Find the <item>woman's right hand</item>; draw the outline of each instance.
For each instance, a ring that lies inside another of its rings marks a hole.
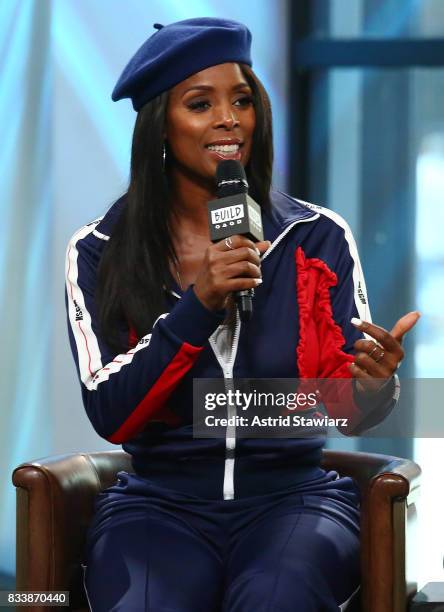
[[[226,244],[225,239],[209,246],[206,250],[202,266],[197,276],[194,286],[195,294],[205,307],[211,310],[218,310],[224,308],[226,298],[230,293],[257,287],[262,282],[260,266],[260,255],[266,251],[271,245],[270,241],[261,241],[256,243],[241,235],[233,235],[231,239],[231,248]]]

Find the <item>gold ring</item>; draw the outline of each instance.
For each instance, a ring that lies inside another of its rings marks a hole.
[[[377,350],[378,346],[378,345],[375,344],[374,348],[373,349],[370,353],[367,354],[371,357],[376,350]]]

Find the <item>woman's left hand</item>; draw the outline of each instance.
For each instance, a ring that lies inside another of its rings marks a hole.
[[[385,384],[386,380],[391,378],[404,357],[404,351],[401,345],[403,337],[416,323],[420,316],[420,312],[414,311],[406,314],[398,320],[390,332],[374,324],[354,318],[350,321],[359,329],[376,340],[359,339],[354,345],[356,353],[354,362],[348,365],[353,377],[359,380],[358,390],[363,391],[376,392]]]

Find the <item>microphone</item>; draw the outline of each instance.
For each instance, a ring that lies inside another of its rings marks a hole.
[[[261,212],[261,208],[248,194],[248,184],[244,168],[238,160],[222,160],[218,165],[216,171],[217,193],[217,199],[208,202],[208,216],[211,241],[216,242],[236,234],[242,234],[254,242],[263,240],[263,232]],[[240,317],[243,322],[250,320],[253,312],[253,306],[254,288],[235,292],[235,299],[239,312]]]

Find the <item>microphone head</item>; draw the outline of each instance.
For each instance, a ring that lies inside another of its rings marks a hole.
[[[244,168],[239,161],[227,159],[220,162],[219,163],[216,170],[217,198],[225,197],[241,193],[248,193],[248,183]]]

